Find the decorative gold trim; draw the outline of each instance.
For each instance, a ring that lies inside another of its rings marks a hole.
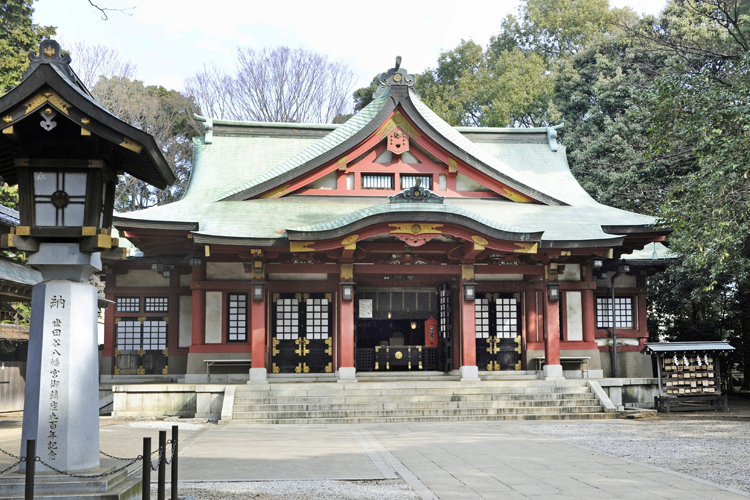
[[[344,165],[348,163],[348,157],[346,156],[344,156],[337,161],[337,166],[339,166]]]
[[[143,323],[146,319],[146,317],[138,317],[137,320],[141,323]]]
[[[46,56],[51,57],[55,55],[56,54],[56,50],[51,46],[47,46],[43,51]]]
[[[90,123],[90,119],[88,117],[84,117],[81,119],[81,123],[85,125],[91,124]]]
[[[286,194],[291,184],[287,184],[266,193],[259,197],[265,199],[274,199],[279,198]]]
[[[388,224],[393,229],[389,232],[392,234],[411,234],[415,235],[424,234],[442,234],[441,228],[444,224],[417,224],[408,223],[404,224]]]
[[[124,318],[118,317],[116,317],[114,320],[115,324],[117,324]]]
[[[278,293],[273,293],[272,298],[272,302],[276,303],[280,297],[280,294]]]
[[[114,355],[115,357],[119,355],[120,354],[120,350],[118,349],[114,349]]]
[[[272,337],[272,356],[277,356],[280,352],[280,350],[275,348],[280,344],[280,340],[274,337],[273,339]]]
[[[272,366],[272,372],[275,373],[280,373],[280,368],[275,364],[277,363],[273,363]]]
[[[167,325],[169,322],[169,317],[163,317],[162,319]]]
[[[168,348],[166,348],[161,352],[165,355],[168,356]]]
[[[520,336],[516,336],[514,340],[517,345],[515,349],[514,347],[514,351],[519,354],[521,354],[521,338]]]
[[[97,227],[85,226],[81,228],[81,232],[82,236],[95,236],[97,233]]]
[[[19,236],[30,236],[30,226],[16,226],[15,230],[15,234]]]
[[[23,105],[27,108],[24,114],[28,114],[48,102],[63,113],[67,115],[69,114],[69,109],[72,105],[53,92],[43,92],[45,93],[35,95]]]
[[[521,370],[521,361],[519,360],[514,367],[515,370]]]
[[[474,264],[462,264],[461,267],[462,275],[462,279],[465,280],[473,280],[475,276]]]
[[[93,135],[91,133],[91,132],[86,129],[82,127],[81,128],[81,136],[85,136],[85,137]]]
[[[329,337],[329,338],[325,340],[325,344],[328,345],[328,348],[324,351],[327,355],[332,356],[332,338]]]
[[[14,133],[14,128],[12,125],[3,129],[2,133],[5,135],[13,135]]]
[[[345,263],[340,265],[340,278],[343,282],[343,280],[353,280],[353,264],[349,263]]]
[[[332,373],[332,362],[329,362],[327,366],[325,367],[324,372],[327,373]]]
[[[290,242],[290,252],[295,253],[299,253],[314,252],[314,248],[312,248],[315,242],[298,242],[292,241],[294,242]]]
[[[486,246],[489,244],[488,240],[481,236],[476,235],[472,235],[472,239],[477,245]]]
[[[398,360],[402,359],[403,357],[403,353],[401,351],[397,351],[394,355],[394,358]]]
[[[514,202],[525,203],[530,203],[535,201],[533,199],[510,190],[505,188],[501,194],[505,197],[509,199]]]
[[[375,363],[375,370],[379,370],[379,363],[377,360]]]
[[[408,121],[401,113],[400,111],[396,111],[393,116],[384,123],[376,133],[381,135],[381,138],[387,135],[398,127],[402,128],[408,135],[413,136],[421,137],[421,135]]]
[[[324,296],[329,303],[332,302],[332,293],[325,293]]]
[[[120,373],[120,372],[119,368],[115,366],[114,369],[113,374],[115,375],[119,375]]]
[[[167,375],[169,373],[168,366],[169,365],[165,365],[164,369],[161,372],[162,374]]]
[[[538,243],[525,243],[513,242],[514,245],[518,247],[514,252],[521,253],[536,254],[538,250]]]
[[[341,241],[341,244],[345,246],[350,245],[357,242],[358,238],[358,234],[353,234],[348,236]]]
[[[12,117],[9,115],[7,115],[3,117],[3,121],[6,123],[8,123],[12,122]]]
[[[138,350],[137,353],[139,356],[143,356],[145,354],[145,350],[142,348]]]
[[[124,148],[130,150],[138,154],[140,154],[143,148],[141,144],[127,137],[124,137],[123,142],[118,145]]]

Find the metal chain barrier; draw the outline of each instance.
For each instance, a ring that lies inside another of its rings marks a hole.
[[[21,457],[15,455],[0,448],[0,452],[1,452],[4,454],[16,459],[21,460]]]
[[[151,468],[153,471],[157,471],[160,463],[163,458],[164,460],[164,449],[159,449],[158,454],[158,456],[156,460],[156,465],[153,465],[154,463],[152,459],[152,463]]]
[[[17,462],[12,465],[1,471],[0,472],[0,476],[4,474],[20,464],[21,463],[26,461],[25,457],[21,457]]]
[[[114,456],[100,450],[100,454],[104,455],[106,457],[118,460],[125,461],[131,461],[135,459],[131,458],[125,458]]]
[[[58,469],[51,465],[45,462],[38,456],[36,456],[34,461],[40,463],[46,467],[60,474],[71,477],[75,478],[86,479],[94,479],[106,477],[113,474],[117,473],[129,467],[138,461],[143,459],[143,455],[139,455],[126,464],[121,467],[108,472],[96,475],[81,475],[68,473]]]
[[[166,460],[166,465],[171,465],[173,461],[177,448],[175,445],[174,441],[171,439],[166,442],[166,445],[172,444],[172,452],[169,460]]]

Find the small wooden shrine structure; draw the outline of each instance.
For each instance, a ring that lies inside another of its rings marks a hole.
[[[659,396],[655,396],[655,406],[658,411],[684,411],[700,409],[712,409],[719,405],[724,411],[728,410],[727,395],[721,392],[721,374],[718,353],[735,350],[728,342],[722,341],[645,343],[644,353],[656,356],[659,387]]]

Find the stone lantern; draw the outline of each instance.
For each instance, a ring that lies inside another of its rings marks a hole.
[[[127,173],[162,189],[176,179],[151,135],[121,121],[99,105],[68,65],[71,59],[54,40],[43,40],[38,54],[29,54],[31,63],[21,83],[0,98],[0,177],[9,184],[18,184],[20,224],[0,240],[3,247],[27,252],[30,265],[42,273],[43,281],[33,288],[22,441],[36,439],[36,454],[43,462],[66,472],[92,471],[99,468],[98,399],[97,292],[89,282],[92,274],[101,269],[101,252],[116,253],[118,241],[111,239],[111,225],[116,181],[119,174]],[[22,444],[22,457],[27,452]]]

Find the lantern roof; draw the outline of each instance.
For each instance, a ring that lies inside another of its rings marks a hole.
[[[51,131],[59,120],[66,120],[81,128],[79,136],[82,143],[92,136],[111,145],[110,160],[112,167],[118,172],[124,172],[162,189],[176,180],[175,174],[166,161],[160,149],[151,135],[119,119],[99,104],[70,67],[71,57],[62,51],[56,40],[42,40],[38,54],[30,53],[29,57],[31,62],[20,83],[0,98],[0,176],[11,185],[18,181],[14,161],[26,148],[24,135],[20,129],[29,123],[40,124],[46,130]],[[39,121],[40,111],[55,116],[55,125],[50,117]]]

